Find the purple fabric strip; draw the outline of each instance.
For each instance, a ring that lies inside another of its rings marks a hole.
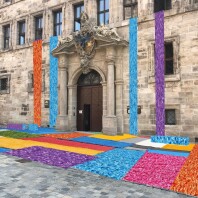
[[[155,85],[156,93],[156,134],[160,136],[164,136],[165,134],[165,100],[164,71],[164,11],[160,11],[160,12],[155,13],[155,81],[156,87]]]
[[[90,160],[96,159],[96,157],[87,155],[83,155],[75,153],[64,151],[47,148],[41,147],[36,147],[38,146],[34,147],[30,147],[22,149],[13,150],[8,152],[6,152],[6,154],[23,158],[24,159],[35,161],[50,165],[64,168],[68,168],[72,166],[86,162]]]

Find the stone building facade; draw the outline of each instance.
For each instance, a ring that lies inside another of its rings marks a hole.
[[[33,0],[0,0],[0,82],[1,87],[0,94],[0,124],[5,124],[10,122],[23,123],[33,123],[33,93],[32,82],[33,60],[33,42],[35,39],[36,18],[42,16],[43,24],[42,30],[43,50],[42,65],[43,73],[42,96],[42,125],[46,127],[49,123],[49,108],[45,108],[45,102],[49,100],[49,39],[54,33],[54,15],[57,11],[61,11],[62,15],[62,30],[59,39],[63,40],[71,34],[74,30],[75,9],[79,4],[84,6],[84,10],[95,25],[100,25],[100,20],[99,5],[97,0]],[[155,33],[154,10],[157,5],[155,0],[143,0],[133,1],[115,0],[106,1],[106,12],[108,9],[104,23],[110,28],[116,28],[116,31],[124,43],[120,45],[107,45],[108,41],[99,42],[95,55],[90,63],[90,69],[97,72],[101,79],[100,84],[102,88],[101,94],[102,112],[98,122],[102,123],[101,130],[111,133],[125,133],[129,132],[129,115],[126,110],[129,105],[129,55],[127,43],[129,39],[129,15],[135,16],[138,15],[138,104],[141,111],[138,115],[138,127],[141,134],[152,134],[155,130],[155,95],[154,62],[154,37]],[[166,58],[168,70],[165,76],[165,84],[166,132],[167,135],[189,136],[192,138],[198,137],[198,58],[197,54],[198,48],[198,1],[194,0],[174,0],[168,1],[171,5],[164,5],[165,13],[165,41],[169,54]],[[65,88],[68,92],[60,98],[59,94],[59,116],[57,121],[57,125],[63,126],[66,118],[67,122],[65,130],[76,130],[78,126],[78,114],[82,113],[78,106],[78,84],[82,74],[79,55],[75,50],[68,56],[54,54],[59,58],[59,78],[67,83],[60,87],[61,81],[59,81],[59,92]],[[69,75],[60,76],[63,70]],[[25,22],[24,28],[19,24]],[[6,38],[6,31],[10,34]],[[61,107],[60,100],[64,100]],[[5,90],[4,84],[7,85]]]

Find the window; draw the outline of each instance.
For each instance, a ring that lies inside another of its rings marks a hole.
[[[4,76],[0,76],[0,94],[4,94],[9,93],[10,90],[9,89],[10,85],[9,87],[10,77],[10,75],[2,75]]]
[[[84,4],[83,3],[81,4],[75,5],[74,8],[74,31],[76,31],[80,30],[81,25],[80,24],[80,16],[82,11],[84,11]]]
[[[166,109],[165,112],[165,124],[168,125],[176,125],[176,113],[175,109]]]
[[[154,12],[158,12],[164,10],[170,10],[172,7],[171,0],[154,0]]]
[[[62,34],[62,11],[60,10],[55,12],[54,13],[54,36],[58,36]]]
[[[34,91],[34,76],[33,71],[29,71],[28,74],[28,83],[27,90],[30,94],[31,93]],[[42,70],[42,92],[46,91],[45,90],[45,70]]]
[[[4,49],[9,49],[10,34],[10,25],[7,25],[3,27],[4,35]]]
[[[25,44],[25,21],[22,21],[18,23],[19,31],[19,45],[21,45]]]
[[[137,17],[138,13],[138,5],[137,0],[124,0],[124,19],[128,19],[130,18]]]
[[[165,75],[169,75],[174,74],[173,58],[173,43],[171,42],[169,43],[165,43]]]
[[[109,24],[109,0],[98,0],[98,17],[97,15],[98,19],[98,23],[99,27],[101,25]]]
[[[42,16],[39,16],[35,17],[35,40],[37,40],[42,39],[43,27],[43,17]]]

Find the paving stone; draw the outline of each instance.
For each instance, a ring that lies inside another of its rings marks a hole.
[[[66,169],[58,168],[32,162],[26,163],[24,164],[16,162],[16,158],[11,156],[0,155],[0,174],[1,178],[0,183],[0,198],[42,198],[78,198],[82,197],[89,198],[100,198],[98,197],[106,198],[127,198],[125,197],[134,198],[149,198],[160,198],[158,197],[167,198],[186,198],[190,196],[183,195],[168,191],[136,184],[131,183],[123,181],[118,181],[108,178],[79,170],[72,168]],[[12,181],[14,176],[15,182]]]

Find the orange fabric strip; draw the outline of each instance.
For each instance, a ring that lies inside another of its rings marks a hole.
[[[39,126],[41,126],[41,103],[42,85],[42,40],[38,40],[33,43],[33,63],[34,73],[33,77],[34,81],[34,123],[38,125]]]

